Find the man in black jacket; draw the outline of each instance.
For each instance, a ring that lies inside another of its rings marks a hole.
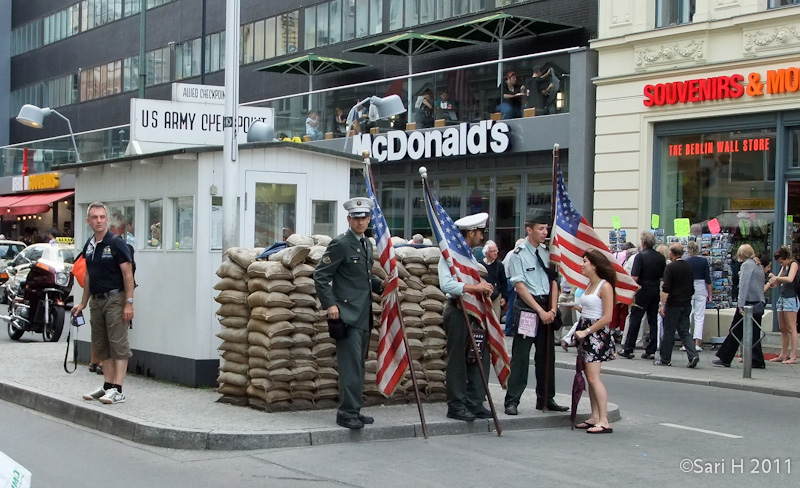
[[[484,258],[480,263],[487,269],[487,282],[493,285],[494,289],[491,295],[491,298],[494,311],[499,320],[502,307],[506,305],[508,291],[507,286],[507,280],[503,263],[498,259],[499,251],[495,242],[491,240],[486,242],[483,250]]]
[[[653,249],[655,245],[655,236],[649,232],[644,232],[641,238],[642,252],[635,254],[631,276],[641,287],[636,293],[630,315],[628,330],[623,351],[619,352],[620,356],[629,359],[633,359],[633,352],[643,316],[646,312],[650,329],[649,340],[645,351],[642,355],[642,359],[655,359],[654,355],[657,348],[657,340],[658,328],[657,319],[660,290],[660,282],[664,274],[666,260],[663,255]]]
[[[659,306],[659,312],[663,318],[663,334],[660,350],[660,360],[653,361],[655,365],[670,366],[676,328],[686,350],[689,361],[686,367],[695,368],[699,361],[699,356],[695,348],[690,331],[691,298],[694,292],[693,273],[691,265],[682,259],[683,249],[682,244],[676,243],[669,247],[671,263],[667,265],[664,273],[661,302]]]

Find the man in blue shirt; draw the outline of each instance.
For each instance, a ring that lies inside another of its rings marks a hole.
[[[508,381],[508,388],[504,402],[506,415],[517,415],[521,397],[527,386],[530,350],[532,345],[536,345],[534,360],[535,364],[537,402],[535,407],[540,410],[565,411],[569,409],[555,403],[554,352],[553,328],[557,314],[558,288],[554,273],[549,272],[549,253],[545,245],[548,233],[548,215],[538,214],[527,218],[525,225],[527,238],[522,245],[515,247],[509,265],[509,281],[514,284],[517,295],[515,302],[515,321],[512,347],[511,370]],[[518,323],[521,310],[526,308],[533,311],[538,317],[538,329],[535,338],[518,334]]]
[[[445,259],[441,256],[438,266],[438,274],[441,290],[449,296],[443,314],[444,327],[447,337],[446,389],[448,408],[447,417],[464,421],[473,421],[477,418],[492,418],[492,413],[482,405],[486,394],[477,361],[470,362],[468,356],[471,346],[469,338],[469,328],[465,322],[464,314],[458,302],[458,297],[465,293],[482,294],[488,296],[493,292],[493,287],[490,283],[483,281],[477,284],[466,284],[455,279],[452,275]],[[461,232],[468,246],[473,247],[480,245],[483,240],[488,214],[481,213],[465,217],[454,222]],[[488,334],[485,330],[485,339],[481,359],[484,371],[488,374],[490,363],[490,355],[487,350]]]

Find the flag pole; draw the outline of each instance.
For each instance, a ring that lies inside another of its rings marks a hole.
[[[551,218],[555,221],[556,213],[557,181],[557,173],[559,162],[559,144],[555,143],[553,147],[553,168],[552,179],[553,183],[551,201]],[[554,345],[551,347],[549,340],[546,348],[544,386],[544,394],[549,395],[549,380],[551,365],[550,359]],[[543,399],[543,405],[542,412],[547,412],[548,408],[549,396]],[[548,330],[548,333],[552,336],[554,330]],[[552,292],[552,286],[548,294],[548,298]],[[551,228],[551,232],[554,232],[554,224]],[[552,266],[552,262],[549,264]],[[551,240],[552,243],[552,235]]]
[[[491,395],[486,374],[483,368],[481,355],[479,353],[476,342],[472,333],[469,317],[463,302],[463,297],[460,296],[458,300],[464,319],[464,325],[467,330],[467,334],[469,338],[471,348],[477,359],[477,364],[487,397],[492,414],[496,430],[498,436],[502,436],[502,430]],[[424,167],[420,167],[419,171],[423,181],[424,191],[426,192],[430,191],[427,185],[427,169]],[[488,325],[485,327],[486,339],[485,341],[488,346],[489,338],[489,330]],[[432,221],[429,225],[433,226]],[[429,216],[430,220],[430,215],[426,212]]]
[[[408,342],[401,308],[399,306],[399,299],[398,302],[398,316],[407,358],[408,362],[415,394],[415,398],[420,418],[424,438],[428,439],[429,435],[420,396],[419,389],[414,367],[413,360]],[[372,177],[370,155],[369,151],[365,150],[362,154],[364,158],[365,170],[367,173],[367,179],[371,187],[373,195],[376,195]],[[384,310],[383,304],[387,297],[382,297],[382,314]],[[397,297],[397,289],[390,291]],[[388,245],[392,246],[391,240]]]

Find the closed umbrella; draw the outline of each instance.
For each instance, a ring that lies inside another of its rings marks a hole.
[[[432,34],[458,39],[480,42],[498,42],[498,60],[503,60],[503,40],[527,36],[536,36],[553,32],[575,29],[580,29],[580,27],[499,12],[488,16],[433,31]],[[498,63],[498,85],[502,84],[502,63]]]
[[[572,429],[574,429],[578,405],[583,392],[586,388],[583,373],[585,369],[585,364],[582,349],[583,340],[578,340],[578,351],[576,361],[576,372],[573,381],[570,418],[571,420]]]
[[[309,92],[313,91],[313,76],[336,71],[343,71],[360,67],[367,66],[362,63],[335,58],[319,56],[312,53],[260,68],[255,71],[265,71],[278,73],[299,74],[307,75],[309,84]],[[309,111],[312,107],[311,96],[309,93]]]
[[[413,122],[413,115],[411,111],[413,91],[412,87],[413,59],[415,55],[423,54],[435,51],[441,51],[476,44],[469,40],[460,40],[434,35],[417,33],[411,31],[350,49],[347,51],[354,52],[406,56],[408,60],[408,107],[410,116],[409,120]]]

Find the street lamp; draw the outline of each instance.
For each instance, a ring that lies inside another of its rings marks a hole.
[[[271,142],[275,140],[275,132],[273,127],[260,120],[256,120],[249,128],[247,134],[247,142]]]
[[[406,109],[400,97],[396,94],[381,98],[376,96],[368,97],[352,107],[349,112],[346,124],[346,137],[344,143],[344,147],[345,151],[349,137],[350,129],[357,114],[358,108],[368,102],[370,103],[369,116],[370,120],[378,120],[394,116],[406,112]]]
[[[82,163],[73,132],[69,119],[53,109],[49,108],[42,108],[29,104],[24,104],[15,120],[27,126],[39,129],[43,128],[43,119],[52,113],[57,115],[67,122],[71,138],[76,155],[76,163]]]

